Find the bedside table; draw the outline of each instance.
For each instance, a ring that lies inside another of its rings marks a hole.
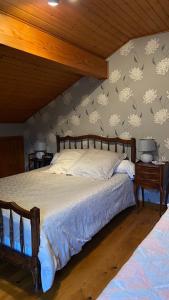
[[[53,157],[53,153],[45,153],[45,155],[43,155],[42,159],[38,159],[36,156],[36,153],[32,153],[28,155],[29,166],[29,170],[37,169],[45,166],[49,165]]]
[[[142,195],[143,207],[144,205],[144,189],[155,189],[160,191],[160,215],[161,217],[163,205],[167,206],[167,201],[169,190],[169,162],[165,162],[165,164],[157,165],[155,165],[151,163],[144,163],[140,161],[137,161],[135,165],[135,175],[134,188],[136,201],[137,205],[139,205],[138,194],[138,188],[141,187]]]

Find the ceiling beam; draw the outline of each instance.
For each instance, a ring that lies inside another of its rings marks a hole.
[[[99,79],[107,79],[107,62],[103,59],[80,48],[49,34],[38,29],[19,20],[4,14],[0,13],[0,44],[2,44],[25,52],[40,57],[50,60],[70,68],[70,70],[76,73],[83,75],[91,76],[95,77]]]

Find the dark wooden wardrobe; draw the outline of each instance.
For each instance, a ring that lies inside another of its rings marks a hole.
[[[19,173],[24,172],[24,141],[22,136],[14,136],[10,137],[0,137],[0,177],[3,177]]]

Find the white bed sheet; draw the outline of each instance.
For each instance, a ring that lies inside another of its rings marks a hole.
[[[88,241],[106,224],[118,213],[128,207],[134,205],[133,184],[126,174],[115,174],[110,180],[99,180],[83,177],[79,177],[51,174],[47,173],[47,168],[37,170],[25,173],[0,179],[0,199],[7,201],[14,201],[19,205],[26,209],[30,209],[34,206],[39,207],[41,212],[41,237],[39,254],[39,258],[41,265],[41,271],[42,287],[44,292],[48,290],[52,286],[56,270],[63,268],[73,255],[77,254],[81,250],[83,245]],[[31,253],[27,246],[27,254]],[[20,241],[16,242],[16,249]]]

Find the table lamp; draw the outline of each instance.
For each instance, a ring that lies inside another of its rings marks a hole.
[[[145,163],[149,163],[152,162],[153,158],[153,153],[156,149],[156,147],[155,140],[153,139],[140,139],[139,142],[139,146],[138,148],[139,152],[142,152],[141,157],[140,156],[141,161]]]
[[[41,159],[43,158],[41,157],[45,154],[46,150],[46,143],[42,141],[38,141],[35,143],[34,150],[35,148],[36,158]]]

